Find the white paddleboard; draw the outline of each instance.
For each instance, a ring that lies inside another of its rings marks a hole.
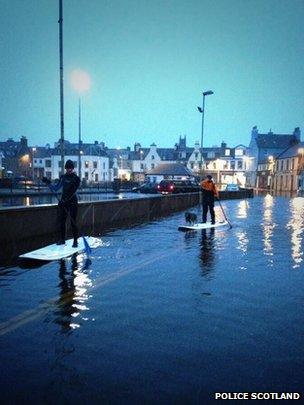
[[[211,224],[211,222],[202,223],[198,223],[191,225],[187,225],[179,226],[178,230],[202,230],[212,228],[217,228],[229,225],[230,224],[226,221],[221,221],[223,222],[216,222],[215,224]]]
[[[78,247],[74,248],[72,247],[73,239],[70,239],[65,242],[65,245],[52,244],[42,248],[23,254],[18,257],[22,258],[33,259],[39,260],[43,260],[48,261],[57,260],[68,257],[76,253],[80,253],[85,251],[84,240],[83,242],[83,237],[78,237]],[[85,237],[86,240],[91,248],[95,248],[102,245],[102,243],[100,239],[93,237]]]

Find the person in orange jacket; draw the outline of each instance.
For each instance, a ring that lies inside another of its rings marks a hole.
[[[216,186],[213,180],[211,175],[207,175],[207,178],[205,179],[201,182],[202,192],[202,206],[203,210],[202,221],[204,223],[206,223],[208,210],[209,209],[211,217],[211,223],[215,225],[214,199],[219,197],[219,194]]]

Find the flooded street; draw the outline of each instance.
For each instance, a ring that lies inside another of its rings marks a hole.
[[[214,392],[300,392],[303,388],[303,334],[304,236],[304,198],[274,197],[267,195],[248,200],[223,201],[222,206],[234,227],[195,232],[178,232],[177,227],[184,223],[184,211],[157,221],[126,229],[117,230],[101,236],[102,246],[92,251],[90,260],[83,254],[65,260],[45,263],[39,267],[18,266],[0,269],[0,341],[1,347],[0,358],[2,369],[0,384],[2,403],[54,403],[59,404],[82,403],[206,403],[214,398]],[[216,206],[217,219],[223,218],[220,207]],[[191,210],[201,216],[200,210],[195,208]]]

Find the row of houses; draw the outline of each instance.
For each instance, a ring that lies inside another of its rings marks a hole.
[[[304,184],[303,177],[304,149],[299,128],[295,128],[292,134],[275,134],[270,130],[267,134],[259,133],[258,128],[253,126],[249,147],[242,144],[230,148],[224,141],[220,146],[207,147],[202,149],[197,141],[193,146],[186,146],[186,136],[180,136],[178,141],[173,148],[160,148],[153,142],[149,148],[142,147],[140,143],[135,143],[134,148],[116,149],[107,148],[104,142],[84,143],[79,144],[65,141],[64,147],[66,160],[71,159],[74,163],[76,171],[84,182],[95,183],[112,181],[116,178],[141,182],[148,178],[157,181],[157,176],[153,177],[153,171],[161,165],[176,163],[184,165],[194,176],[198,176],[203,170],[205,174],[211,174],[218,184],[236,183],[243,187],[252,187],[264,189],[272,189],[280,191],[296,191],[303,188]],[[35,181],[45,176],[51,179],[59,178],[61,166],[61,157],[59,141],[52,146],[29,146],[26,138],[22,137],[17,143],[12,138],[0,143],[0,158],[1,176],[24,176]]]
[[[217,182],[221,183],[234,182],[245,186],[246,156],[247,147],[241,144],[235,147],[228,147],[224,141],[220,145],[201,149],[197,141],[193,147],[186,146],[186,136],[180,138],[173,148],[160,148],[153,142],[149,148],[142,147],[139,143],[135,143],[134,148],[118,149],[110,149],[102,142],[96,141],[92,144],[81,143],[80,147],[76,144],[65,141],[64,147],[66,160],[71,159],[74,163],[75,169],[82,179],[92,183],[107,181],[112,181],[116,178],[141,182],[145,180],[147,173],[161,164],[180,163],[197,175],[201,172],[202,168],[215,176]],[[35,181],[44,176],[55,180],[60,175],[61,163],[60,142],[56,143],[52,148],[51,145],[28,147],[27,139],[23,136],[19,143],[9,139],[5,142],[0,142],[2,176],[24,176]]]
[[[251,140],[248,149],[248,169],[246,175],[246,186],[262,189],[270,189],[276,191],[282,191],[291,192],[304,191],[304,144],[301,140],[301,132],[299,127],[295,128],[292,134],[275,134],[270,130],[267,134],[259,133],[257,127],[253,127],[251,135]]]

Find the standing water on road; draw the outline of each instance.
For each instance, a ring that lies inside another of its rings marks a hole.
[[[218,229],[196,232],[178,232],[177,227],[184,223],[184,213],[178,213],[164,219],[139,226],[110,232],[102,236],[102,247],[93,250],[90,260],[82,254],[62,261],[45,263],[39,267],[13,267],[0,269],[0,330],[2,375],[0,381],[2,403],[28,402],[65,404],[74,403],[205,403],[213,399],[215,392],[302,392],[304,376],[303,368],[304,352],[303,344],[304,226],[304,199],[267,196],[248,200],[223,201],[222,205],[233,225],[233,229]],[[218,218],[222,218],[220,208],[216,207]],[[201,215],[198,208],[191,210]]]

